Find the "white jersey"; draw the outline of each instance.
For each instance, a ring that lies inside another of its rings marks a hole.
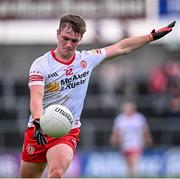
[[[119,134],[120,138],[120,139],[119,143],[121,148],[126,151],[127,150],[138,149],[142,149],[144,145],[144,130],[149,127],[148,126],[145,117],[141,114],[137,112],[131,116],[130,117],[123,114],[118,115],[115,119],[113,130],[117,132]]]
[[[81,51],[83,52],[76,51],[73,57],[70,61],[66,62],[60,60],[56,58],[53,50],[52,50],[35,60],[31,66],[29,74],[29,86],[36,85],[40,85],[44,86],[45,91],[43,101],[43,107],[44,109],[50,105],[55,104],[60,104],[66,107],[71,111],[73,115],[73,119],[72,128],[80,127],[81,123],[80,118],[83,107],[84,102],[88,87],[90,76],[92,71],[96,66],[102,62],[105,57],[105,49],[96,49],[88,51]],[[32,127],[32,117],[31,115],[28,123],[28,127]]]

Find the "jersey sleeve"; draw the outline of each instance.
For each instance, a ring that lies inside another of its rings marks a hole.
[[[104,48],[100,48],[102,49],[93,49],[86,52],[88,52],[91,63],[92,66],[95,67],[101,63],[105,58],[106,56],[106,52]]]
[[[38,61],[34,61],[31,66],[30,68],[29,75],[29,81],[28,85],[30,86],[35,85],[40,85],[44,86],[45,84],[45,75],[44,75],[42,67],[39,65]]]

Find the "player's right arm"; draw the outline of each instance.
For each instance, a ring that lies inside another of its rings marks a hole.
[[[37,143],[37,144],[42,145],[47,144],[46,137],[45,139],[44,133],[41,128],[40,125],[40,118],[43,111],[43,106],[42,101],[43,103],[44,90],[44,86],[38,85],[34,85],[30,86],[30,108],[31,114],[33,118],[33,123],[35,126],[34,138],[36,139]]]
[[[45,73],[43,71],[43,65],[41,65],[43,62],[43,58],[40,58],[36,60],[32,63],[29,73],[29,81],[28,85],[30,90],[30,111],[33,119],[35,119],[40,118],[43,111],[43,99],[44,95],[45,77]]]
[[[33,62],[33,63],[31,66],[29,76],[29,80],[30,98],[30,109],[31,115],[33,119],[32,123],[33,123],[35,128],[34,133],[34,137],[39,145],[43,145],[47,143],[44,133],[41,128],[40,124],[40,120],[43,110],[43,106],[44,88],[44,83],[45,83],[43,70],[41,65],[40,64],[41,60],[40,58],[37,62],[37,60]]]
[[[43,101],[44,91],[44,86],[38,85],[33,85],[31,86],[30,87],[30,109],[33,119],[35,119],[40,118],[43,111],[43,103],[42,105]]]

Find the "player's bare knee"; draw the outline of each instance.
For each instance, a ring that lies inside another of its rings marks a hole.
[[[62,178],[64,175],[64,170],[63,169],[53,168],[55,169],[51,169],[48,174],[48,177],[53,178]]]

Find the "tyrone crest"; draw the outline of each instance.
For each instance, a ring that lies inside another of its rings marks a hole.
[[[26,147],[26,151],[30,154],[33,154],[35,150],[34,146],[33,146],[30,144],[29,143]]]
[[[84,60],[83,59],[80,63],[80,64],[82,68],[86,68],[87,66],[87,62]]]

